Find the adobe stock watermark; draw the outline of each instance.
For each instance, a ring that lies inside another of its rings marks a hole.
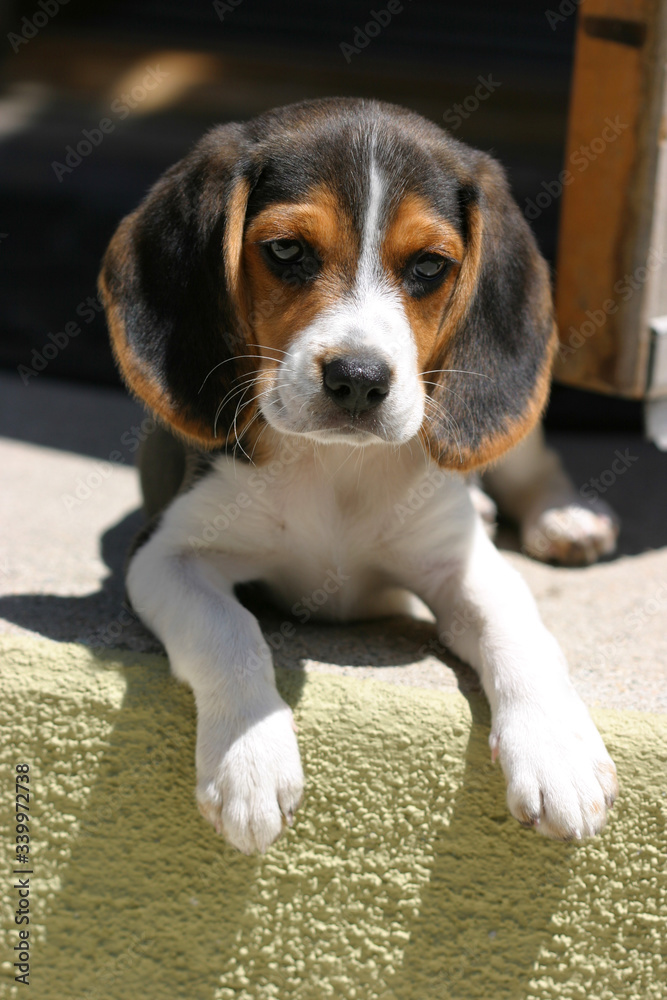
[[[607,492],[628,469],[639,459],[639,455],[632,455],[627,447],[623,453],[618,448],[614,453],[614,458],[609,467],[601,472],[596,477],[592,477],[579,488],[580,495],[586,499],[594,501]]]
[[[21,20],[21,32],[9,32],[7,38],[14,52],[18,53],[21,47],[36,37],[40,30],[48,24],[50,20],[57,15],[61,7],[67,4],[71,0],[38,0],[36,9],[31,17],[24,16]]]
[[[544,555],[550,551],[551,543],[566,537],[571,530],[575,532],[579,526],[582,507],[595,513],[595,506],[579,505],[575,502],[559,510],[551,511],[548,522],[543,528],[534,530],[531,534],[530,548]],[[616,483],[639,459],[639,455],[633,455],[628,447],[623,451],[616,449],[608,467],[582,484],[579,489],[579,493],[583,500],[593,503],[609,491]]]
[[[502,82],[493,80],[492,73],[487,77],[477,76],[478,83],[475,90],[460,103],[455,104],[443,114],[443,120],[451,129],[455,130],[478,109],[481,103],[486,100],[496,91],[500,88]]]
[[[227,14],[231,13],[242,4],[245,0],[225,0],[214,0],[212,6],[220,21],[222,22]]]
[[[290,609],[292,615],[298,619],[300,624],[306,624],[329,600],[332,595],[338,593],[347,581],[351,579],[338,566],[335,570],[331,568],[327,569],[320,586],[316,588],[307,596],[302,596]],[[281,623],[277,630],[264,635],[265,641],[272,652],[276,652],[283,648],[286,641],[293,638],[297,634],[297,629],[293,621],[287,619]],[[250,650],[243,668],[246,673],[253,673],[267,668],[267,650]]]
[[[586,311],[586,318],[578,328],[571,325],[568,330],[569,335],[566,341],[561,341],[558,350],[558,357],[562,362],[575,353],[600,329],[605,325],[608,317],[618,312],[619,302],[627,302],[646,282],[650,274],[667,262],[667,252],[661,247],[651,249],[647,255],[646,264],[638,266],[631,274],[627,274],[615,282],[613,290],[617,298],[604,300],[600,308]]]
[[[548,24],[552,31],[555,31],[558,25],[568,20],[577,10],[584,0],[562,0],[556,11],[549,9],[544,12]]]
[[[62,183],[65,176],[71,174],[95,149],[101,145],[106,135],[113,133],[117,127],[118,122],[123,121],[144,101],[150,92],[156,89],[165,78],[171,75],[169,71],[161,70],[159,65],[154,67],[146,67],[146,72],[141,82],[122,94],[111,103],[110,112],[117,120],[107,116],[100,120],[97,127],[90,129],[83,129],[81,133],[82,137],[75,146],[69,145],[65,148],[64,162],[52,161],[51,167],[59,183]]]
[[[31,365],[21,364],[17,366],[17,371],[24,385],[28,385],[31,378],[36,376],[45,370],[50,361],[54,360],[62,351],[66,349],[72,340],[80,335],[82,331],[81,324],[76,320],[71,320],[66,323],[61,331],[49,332],[41,349],[33,348],[31,352]],[[88,296],[75,307],[75,315],[86,324],[92,323],[97,315],[103,311],[104,307],[97,296]]]
[[[626,614],[618,630],[614,634],[609,642],[603,643],[596,649],[595,662],[595,667],[603,667],[611,663],[617,662],[621,655],[625,654],[628,643],[658,614],[663,615],[667,607],[667,583],[663,580],[659,584],[653,594],[643,603],[639,609]]]
[[[105,647],[115,647],[124,630],[140,622],[139,618],[129,603],[124,600],[121,604],[121,610],[115,619],[103,626],[100,626],[87,634],[86,639],[87,644],[94,648]]]
[[[377,10],[373,9],[369,11],[369,21],[362,26],[355,25],[352,43],[340,42],[339,47],[346,63],[350,64],[354,55],[358,55],[369,45],[373,38],[377,37],[391,22],[394,17],[402,12],[405,8],[401,0],[388,0],[386,6]]]
[[[232,499],[219,502],[216,512],[202,522],[202,528],[198,535],[189,535],[188,540],[191,550],[196,554],[209,550],[219,538],[240,516],[242,511],[250,508],[280,476],[286,467],[292,464],[300,457],[307,445],[297,439],[287,439],[276,458],[249,474],[245,484],[247,488],[238,492]]]
[[[591,140],[587,145],[583,144],[569,155],[569,163],[579,173],[585,172],[591,163],[598,159],[611,143],[615,142],[624,131],[629,128],[629,124],[621,122],[618,115],[613,120],[608,117],[604,119],[604,126],[600,135]],[[528,220],[533,221],[539,217],[562,193],[564,188],[570,185],[575,180],[576,174],[567,168],[559,173],[557,178],[550,181],[542,181],[541,186],[543,190],[537,193],[534,199],[526,199],[524,211],[524,215]]]
[[[404,498],[404,503],[394,503],[394,514],[402,526],[407,520],[424,507],[425,502],[435,495],[436,491],[448,481],[449,477],[441,468],[437,467],[430,471],[421,481],[417,487],[411,487],[407,492]]]
[[[66,510],[70,513],[87,501],[100,486],[107,481],[117,467],[126,463],[126,455],[120,449],[113,449],[110,453],[107,460],[95,463],[92,470],[84,475],[77,477],[70,493],[61,493],[61,499]],[[121,434],[120,441],[127,453],[134,455],[138,450],[142,443],[156,428],[157,424],[152,417],[147,417],[142,420],[141,424],[133,426]]]

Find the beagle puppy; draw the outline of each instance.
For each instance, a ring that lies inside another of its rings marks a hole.
[[[121,222],[106,253],[99,281],[115,355],[128,386],[177,437],[161,441],[165,486],[149,498],[155,515],[128,562],[127,590],[137,614],[165,645],[174,675],[191,686],[197,706],[197,800],[203,816],[242,852],[264,851],[293,820],[305,788],[292,714],[276,690],[271,654],[257,621],[235,596],[236,585],[259,580],[288,614],[298,617],[300,607],[331,621],[385,615],[407,609],[414,594],[432,610],[441,639],[478,671],[493,712],[489,747],[506,775],[508,809],[521,824],[558,839],[582,838],[599,832],[618,791],[614,764],[570,680],[562,652],[543,624],[526,585],[495,549],[471,503],[465,474],[495,461],[534,428],[545,404],[556,337],[548,270],[498,164],[409,110],[369,100],[327,99],[276,109],[246,123],[217,126],[157,182],[138,209]]]

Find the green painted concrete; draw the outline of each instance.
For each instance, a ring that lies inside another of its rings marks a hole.
[[[280,672],[278,685],[295,710],[307,779],[307,797],[293,829],[263,858],[246,858],[226,846],[201,819],[194,804],[194,713],[191,693],[170,678],[165,658],[116,652],[102,656],[78,646],[7,637],[0,644],[3,701],[0,742],[3,844],[13,844],[14,764],[30,763],[33,874],[30,882],[31,986],[14,985],[11,952],[18,939],[10,854],[5,850],[0,997],[26,996],[39,1000],[287,1000],[441,1000],[659,999],[667,996],[667,876],[666,871],[667,717],[634,712],[594,713],[618,766],[622,792],[604,835],[582,845],[553,844],[518,826],[505,811],[503,775],[488,759],[488,709],[483,698],[297,671]]]

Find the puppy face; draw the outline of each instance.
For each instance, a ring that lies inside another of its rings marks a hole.
[[[392,194],[390,178],[397,173],[368,151],[368,168],[358,191],[337,190],[323,181],[309,188],[297,203],[269,203],[250,221],[245,234],[243,260],[251,303],[271,302],[275,308],[257,316],[254,325],[263,376],[259,405],[264,419],[281,431],[308,435],[325,443],[345,438],[361,444],[377,440],[405,442],[418,433],[425,418],[426,385],[421,376],[437,342],[441,319],[455,283],[463,254],[463,240],[456,227],[420,194]]]
[[[546,395],[555,335],[547,270],[496,164],[412,113],[375,102],[332,100],[281,108],[243,126],[226,126],[212,132],[156,185],[140,209],[122,223],[106,255],[100,283],[118,359],[129,385],[178,431],[208,447],[222,447],[235,437],[251,444],[266,423],[284,433],[305,435],[321,442],[400,443],[419,436],[440,464],[465,470],[493,459],[527,432],[538,418]]]

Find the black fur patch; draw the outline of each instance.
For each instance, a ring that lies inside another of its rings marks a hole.
[[[532,233],[511,196],[502,171],[491,159],[479,153],[484,162],[483,173],[493,179],[492,195],[481,182],[475,189],[466,189],[464,197],[468,215],[473,206],[478,206],[483,227],[480,264],[475,288],[465,317],[441,357],[441,368],[455,370],[441,375],[432,395],[450,416],[451,423],[441,427],[438,436],[438,456],[441,464],[457,467],[464,457],[483,452],[493,440],[508,434],[525,419],[528,409],[534,409],[537,420],[545,399],[535,400],[536,385],[550,365],[553,341],[553,311],[547,267],[540,255]],[[468,240],[473,238],[467,223]]]
[[[407,110],[374,101],[336,98],[306,102],[271,111],[249,122],[216,127],[157,183],[132,218],[125,244],[108,252],[102,269],[108,292],[124,323],[128,351],[149,376],[153,390],[169,399],[168,412],[182,416],[206,447],[225,446],[238,402],[232,396],[219,414],[220,403],[241,376],[253,371],[251,330],[245,328],[229,293],[221,249],[229,230],[228,203],[235,185],[242,179],[249,188],[246,223],[272,202],[299,201],[312,185],[325,184],[335,191],[361,233],[371,158],[388,180],[389,212],[408,191],[420,194],[471,243],[472,209],[479,209],[483,224],[481,263],[466,317],[450,338],[436,367],[479,372],[489,377],[455,374],[429,376],[440,383],[432,395],[450,416],[429,426],[433,447],[442,464],[458,467],[460,454],[473,455],[512,430],[534,403],[535,385],[549,360],[552,326],[548,277],[528,227],[511,197],[502,172],[492,159],[458,142],[437,126]],[[216,413],[218,433],[212,441]]]

